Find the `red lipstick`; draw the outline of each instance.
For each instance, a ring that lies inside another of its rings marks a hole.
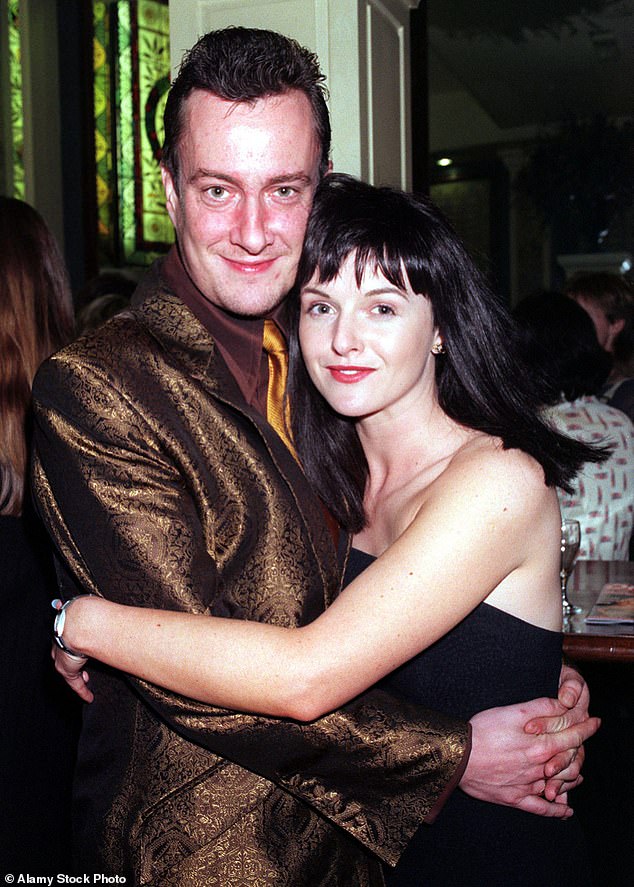
[[[336,365],[327,367],[335,381],[345,384],[353,384],[362,381],[375,371],[373,367],[368,367],[348,365]]]

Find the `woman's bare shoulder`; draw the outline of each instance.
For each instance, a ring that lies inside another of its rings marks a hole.
[[[456,453],[449,466],[455,470],[491,470],[515,478],[518,472],[543,486],[545,481],[542,467],[534,457],[522,450],[515,448],[505,448],[501,439],[482,433],[474,433]]]
[[[415,518],[403,536],[403,544],[397,553],[401,559],[418,557],[420,564],[431,550],[433,558],[446,557],[447,570],[443,575],[448,584],[452,569],[456,574],[451,580],[459,584],[459,576],[470,576],[470,586],[482,600],[517,570],[540,558],[539,548],[546,550],[555,537],[559,516],[556,491],[546,486],[542,467],[531,457],[522,451],[504,448],[499,440],[480,434],[473,434],[459,447],[443,472],[426,490]]]
[[[524,511],[533,503],[536,508],[540,508],[546,500],[552,498],[553,491],[546,486],[544,473],[540,464],[530,455],[519,449],[505,449],[500,439],[479,432],[468,438],[455,454],[440,478],[443,496],[450,491],[460,490],[463,498],[471,493],[483,503],[490,499],[507,507],[518,506]]]

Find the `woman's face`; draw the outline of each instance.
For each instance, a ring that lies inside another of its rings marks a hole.
[[[306,367],[315,386],[335,410],[343,415],[359,418],[415,403],[421,396],[435,399],[434,360],[430,350],[439,337],[433,322],[431,304],[427,298],[413,292],[409,284],[404,290],[396,287],[371,265],[366,268],[360,286],[356,281],[353,254],[346,259],[337,277],[328,283],[321,283],[316,275],[302,288],[299,336]]]

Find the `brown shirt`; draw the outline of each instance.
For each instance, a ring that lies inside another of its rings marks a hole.
[[[268,360],[262,346],[264,325],[264,318],[250,318],[233,315],[210,302],[194,284],[182,263],[178,248],[173,246],[162,265],[162,274],[171,290],[176,293],[204,327],[211,333],[222,356],[248,404],[266,417],[268,378]],[[284,306],[280,305],[269,314],[286,336],[287,327]]]

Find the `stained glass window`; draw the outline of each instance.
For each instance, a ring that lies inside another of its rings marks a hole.
[[[167,0],[119,0],[104,2],[93,2],[94,32],[94,95],[96,172],[100,257],[100,264],[146,264],[168,248],[173,239],[172,227],[166,212],[159,165],[159,154],[162,141],[162,115],[169,82],[169,25]]]
[[[23,199],[25,194],[25,182],[23,158],[23,116],[21,50],[19,11],[19,0],[9,0],[8,7],[9,81],[11,129],[10,140],[11,150],[12,192],[14,196]]]

